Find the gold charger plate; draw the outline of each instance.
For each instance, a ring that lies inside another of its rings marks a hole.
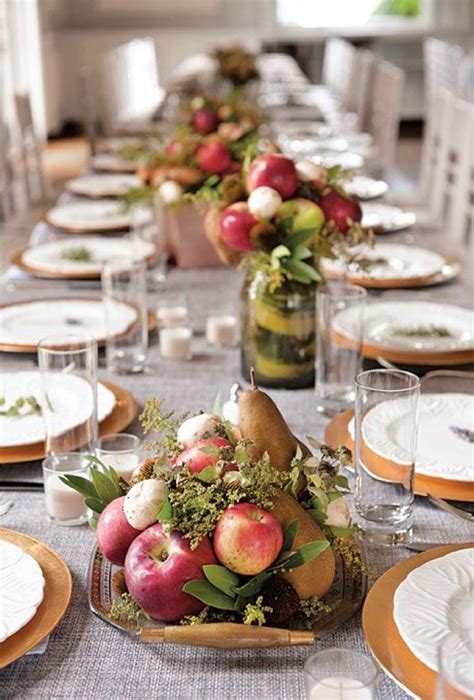
[[[29,299],[0,305],[0,309],[12,306],[19,306],[24,304],[28,304],[40,301],[88,301],[102,304],[102,299],[94,297],[78,297],[50,297],[35,299]],[[37,344],[18,344],[4,343],[0,342],[0,352],[28,353],[37,353]],[[148,331],[151,332],[157,328],[157,320],[155,312],[148,308],[147,315]],[[122,339],[134,331],[135,320],[124,332],[114,337],[116,339]],[[104,347],[106,343],[105,338],[98,341],[98,347]],[[75,327],[71,327],[73,332]]]
[[[37,268],[24,263],[22,258],[23,254],[29,247],[25,247],[15,253],[10,260],[11,264],[28,273],[37,277],[49,279],[68,279],[72,280],[79,279],[95,279],[99,280],[101,276],[100,272],[75,272],[63,273],[55,271],[49,271],[43,268]],[[144,259],[149,269],[155,264],[156,254],[152,254]]]
[[[63,617],[69,605],[72,589],[72,581],[70,572],[64,560],[54,551],[35,539],[16,531],[0,527],[0,538],[18,546],[33,557],[40,565],[45,581],[44,598],[35,615],[25,626],[0,644],[0,668],[4,668],[15,660],[20,658],[36,646],[49,634],[54,630]]]
[[[473,543],[442,546],[411,557],[397,564],[378,579],[369,592],[363,607],[362,618],[362,625],[365,638],[372,654],[387,674],[408,693],[427,700],[434,700],[435,696],[436,674],[419,660],[410,650],[400,636],[393,617],[393,600],[396,589],[410,572],[427,562],[458,550],[473,547]]]
[[[103,381],[102,384],[114,393],[116,401],[113,411],[99,424],[99,435],[102,437],[120,432],[130,425],[137,415],[138,411],[138,404],[132,395],[120,387],[109,382]],[[34,461],[43,459],[45,456],[45,450],[44,441],[32,444],[19,446],[0,448],[0,464],[9,464]]]
[[[414,483],[414,493],[423,497],[428,493],[439,498],[474,502],[474,483],[431,477],[420,474],[415,474]],[[327,425],[325,431],[325,442],[334,448],[342,444],[354,451],[354,443],[348,429],[349,424],[354,414],[354,409],[349,409],[335,416]],[[382,480],[389,481],[400,481],[400,467],[370,450],[365,445],[364,462],[370,467],[371,473]]]
[[[377,279],[355,274],[340,274],[327,272],[326,275],[329,279],[343,279],[348,282],[354,284],[367,288],[380,289],[403,288],[422,287],[442,284],[456,278],[459,275],[461,267],[458,259],[452,256],[446,256],[441,270],[431,275],[427,275],[408,278],[391,278]]]

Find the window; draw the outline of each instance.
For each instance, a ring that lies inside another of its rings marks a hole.
[[[279,24],[287,26],[295,26],[303,28],[319,28],[339,26],[353,27],[368,24],[367,23],[395,17],[406,19],[418,19],[422,13],[422,0],[283,0],[277,0],[277,19]]]

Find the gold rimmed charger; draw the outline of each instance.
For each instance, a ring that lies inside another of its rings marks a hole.
[[[422,474],[415,474],[414,483],[414,493],[423,497],[429,494],[444,499],[474,502],[474,483],[426,476]],[[327,425],[325,431],[325,442],[333,447],[343,444],[352,451],[354,450],[354,442],[349,431],[349,425],[354,415],[354,409],[349,409],[335,416]],[[364,463],[376,477],[386,481],[400,481],[400,465],[397,465],[374,452],[364,445],[363,450]]]
[[[103,303],[102,299],[93,297],[80,297],[49,297],[37,299],[31,299],[0,305],[0,309],[15,306],[19,306],[37,302],[58,301],[85,301],[99,304]],[[19,344],[0,342],[0,352],[29,353],[36,353],[37,349],[37,344],[25,343]],[[147,315],[148,332],[151,332],[157,329],[157,320],[155,312],[148,308]],[[134,332],[138,320],[134,320],[130,325],[123,333],[113,336],[117,340],[125,338],[129,335]],[[104,338],[97,341],[98,347],[104,347],[106,343],[106,339]],[[125,304],[128,302],[120,302]]]
[[[64,561],[56,552],[37,540],[22,533],[10,529],[0,528],[0,538],[16,545],[33,557],[40,566],[45,580],[44,597],[35,615],[26,625],[0,644],[0,668],[4,668],[30,651],[41,642],[53,631],[65,615],[70,601],[72,589],[72,580],[68,567]]]
[[[420,661],[410,650],[401,637],[393,617],[395,591],[409,573],[427,562],[459,550],[474,547],[473,543],[442,546],[411,557],[399,563],[379,578],[369,592],[363,607],[362,618],[363,632],[371,653],[387,674],[408,693],[427,700],[434,700],[436,688],[436,673]]]
[[[120,387],[109,382],[104,381],[100,382],[113,393],[115,398],[115,404],[112,411],[99,425],[99,434],[101,438],[112,434],[119,433],[127,428],[137,416],[138,412],[138,405],[132,394]],[[31,443],[33,444],[9,447],[0,447],[0,464],[9,464],[27,462],[40,460],[45,457],[45,447],[44,442]]]

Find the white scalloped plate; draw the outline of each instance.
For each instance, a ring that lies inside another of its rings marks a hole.
[[[442,394],[421,394],[419,405],[419,420],[415,469],[417,474],[437,478],[468,482],[474,482],[474,442],[469,442],[469,437],[461,431],[474,431],[474,395],[458,393],[446,393]],[[395,463],[404,464],[411,462],[410,456],[405,453],[402,436],[407,425],[412,419],[412,415],[408,412],[406,399],[386,400],[373,408],[365,415],[363,426],[363,440],[373,452]],[[348,425],[349,434],[354,440],[354,419]]]
[[[43,599],[44,593],[45,580],[40,566],[33,557],[25,552],[19,547],[0,538],[0,644],[23,627],[32,619]]]
[[[388,184],[382,180],[378,180],[362,175],[355,175],[352,179],[341,183],[345,191],[349,194],[365,201],[375,199],[385,195],[388,189]]]
[[[122,229],[131,226],[131,218],[129,213],[125,211],[123,202],[104,199],[99,201],[78,201],[54,207],[47,212],[45,216],[48,223],[59,228],[75,231],[104,231]]]
[[[364,228],[373,229],[379,232],[387,233],[391,233],[403,230],[413,226],[416,222],[416,215],[412,212],[403,210],[397,207],[377,202],[367,202],[362,204],[362,212],[363,214],[361,224]]]
[[[96,170],[108,172],[116,172],[135,173],[139,167],[139,162],[131,160],[126,160],[112,153],[100,153],[91,158],[91,165]]]
[[[85,196],[97,198],[102,197],[117,197],[126,194],[130,189],[140,187],[141,182],[137,176],[132,174],[94,174],[81,176],[67,181],[64,186],[66,190],[75,194]]]
[[[474,587],[474,548],[454,552],[425,563],[411,572],[395,591],[394,600],[393,617],[401,637],[412,653],[423,663],[436,672],[438,671],[438,649],[444,638],[451,631],[456,629],[459,633],[460,615],[465,614],[466,606],[459,607],[459,601],[466,600],[472,614],[472,605],[469,605]]]
[[[55,434],[58,435],[82,424],[89,416],[88,403],[90,396],[90,387],[86,381],[75,375],[54,374],[48,381],[48,398],[57,416],[54,429]],[[33,444],[45,440],[44,418],[40,415],[29,415],[20,417],[12,417],[0,416],[0,448]],[[3,374],[0,379],[0,396],[6,400],[4,406],[9,407],[20,397],[33,396],[41,407],[42,402],[41,377],[40,372],[13,372]],[[113,392],[99,382],[97,388],[97,417],[99,422],[103,421],[114,409],[116,402]]]

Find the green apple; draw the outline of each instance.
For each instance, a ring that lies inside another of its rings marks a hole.
[[[277,222],[292,218],[292,233],[296,233],[302,230],[309,229],[314,229],[314,235],[318,233],[325,222],[325,217],[321,208],[309,199],[301,198],[297,198],[284,201],[278,210],[276,216]]]

